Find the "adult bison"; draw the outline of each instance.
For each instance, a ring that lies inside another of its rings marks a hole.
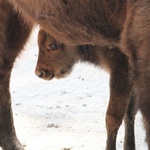
[[[0,28],[0,77],[0,98],[1,96],[0,104],[0,144],[4,149],[8,150],[12,149],[16,150],[23,149],[16,137],[13,123],[9,90],[9,80],[13,63],[15,59],[25,43],[31,31],[32,24],[37,23],[55,38],[60,41],[68,45],[81,45],[87,44],[105,46],[119,47],[120,50],[128,56],[131,69],[131,79],[134,83],[135,90],[138,98],[138,105],[143,115],[145,121],[146,139],[150,150],[150,111],[150,104],[149,100],[150,94],[149,90],[150,86],[150,70],[149,68],[150,64],[149,59],[150,53],[149,49],[150,45],[149,41],[150,35],[149,31],[150,27],[150,0],[116,0],[112,1],[106,0],[42,0],[0,0],[0,17],[1,21]],[[108,135],[111,130],[115,131],[113,124],[116,124],[116,117],[113,113],[109,113],[106,117],[111,118],[111,122],[107,122]],[[111,141],[117,138],[114,134],[109,136],[106,150],[115,149],[115,146],[111,146]],[[10,2],[14,7],[17,12],[12,11],[12,6],[7,3]],[[18,10],[20,14],[18,18]]]

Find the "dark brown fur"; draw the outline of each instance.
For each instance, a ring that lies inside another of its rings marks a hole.
[[[117,132],[121,124],[128,106],[130,98],[131,90],[131,85],[129,82],[129,71],[128,60],[126,56],[122,53],[121,53],[119,49],[115,47],[105,47],[89,45],[69,46],[63,43],[58,41],[50,35],[41,29],[38,36],[39,53],[38,60],[35,72],[37,76],[46,80],[50,80],[54,78],[62,78],[67,76],[71,72],[74,65],[76,63],[79,61],[91,63],[104,69],[108,71],[110,75],[110,99],[106,115],[106,126],[108,135],[107,136],[107,150],[115,149],[115,144],[116,140]],[[126,129],[125,148],[127,150],[135,150],[134,139],[134,111],[129,110],[125,120],[126,125]]]
[[[16,136],[13,120],[11,106],[11,98],[9,90],[9,86],[10,76],[14,61],[20,51],[23,47],[27,40],[31,31],[31,29],[27,24],[23,23],[23,19],[20,17],[18,17],[18,13],[13,11],[13,9],[11,5],[6,1],[4,1],[0,0],[0,146],[5,150],[23,150],[23,147],[18,140]]]
[[[125,19],[126,9],[125,5],[127,1],[121,0],[116,1],[102,0],[88,0],[84,1],[76,0],[49,0],[45,1],[29,0],[24,1],[20,0],[9,0],[15,5],[16,9],[21,8],[19,10],[27,20],[31,20],[40,24],[42,28],[46,29],[49,33],[59,40],[69,45],[86,44],[98,44],[105,45],[118,44]]]
[[[0,98],[1,96],[0,105],[0,145],[6,150],[12,149],[17,150],[22,149],[17,145],[20,145],[16,137],[13,125],[11,110],[11,106],[9,90],[9,81],[12,67],[15,59],[25,43],[31,30],[30,27],[31,27],[30,23],[37,23],[55,38],[70,46],[75,45],[87,45],[85,44],[98,45],[101,47],[119,47],[119,49],[129,57],[129,62],[131,69],[131,81],[134,81],[134,85],[138,100],[139,108],[141,111],[144,119],[146,132],[146,138],[149,150],[150,150],[150,108],[149,110],[150,104],[150,64],[149,60],[150,54],[150,31],[149,33],[150,25],[150,0],[75,0],[4,0],[0,0],[0,73]],[[14,12],[8,2],[13,3],[16,12]],[[18,11],[22,14],[18,16]],[[22,16],[24,17],[24,21],[22,21]],[[110,147],[106,149],[112,149]]]

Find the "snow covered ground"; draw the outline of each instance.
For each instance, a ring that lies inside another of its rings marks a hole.
[[[36,28],[24,51],[17,60],[12,73],[11,84],[12,104],[14,115],[15,126],[18,137],[25,146],[26,150],[104,150],[106,141],[105,114],[109,98],[109,75],[100,69],[88,64],[77,64],[74,69],[74,70],[70,76],[64,79],[58,80],[54,79],[51,81],[45,81],[37,77],[34,73],[38,53],[37,40],[37,33],[38,29]],[[140,113],[137,114],[135,128],[137,150],[148,150],[144,141],[145,133],[143,129],[142,119]],[[123,150],[124,127],[123,123],[118,133],[117,144],[117,150]]]

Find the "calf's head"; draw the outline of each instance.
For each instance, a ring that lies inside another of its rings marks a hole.
[[[75,46],[67,46],[64,44],[60,42],[59,42],[54,38],[44,31],[45,30],[40,29],[38,36],[38,40],[39,52],[37,64],[35,71],[35,73],[37,76],[46,80],[50,80],[54,78],[61,78],[65,77],[71,72],[74,65],[77,61],[78,60],[76,56]]]

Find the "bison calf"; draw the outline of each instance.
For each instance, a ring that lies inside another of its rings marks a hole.
[[[0,80],[1,85],[0,116],[0,146],[9,145],[15,141],[7,142],[8,136],[15,132],[13,127],[10,127],[9,124],[12,124],[12,117],[10,113],[6,113],[7,109],[11,112],[9,88],[9,81],[12,65],[19,52],[25,43],[26,39],[28,38],[29,32],[27,24],[32,23],[40,24],[40,26],[57,39],[69,45],[84,45],[88,44],[104,46],[102,49],[107,48],[110,46],[119,47],[121,51],[129,57],[129,62],[131,70],[131,74],[130,77],[133,82],[137,98],[138,107],[142,114],[144,119],[144,123],[146,131],[146,140],[148,145],[148,149],[150,150],[150,103],[150,63],[149,59],[150,55],[150,31],[149,33],[150,25],[150,0],[74,0],[23,0],[0,0],[0,17],[1,21],[0,30],[0,52]],[[17,11],[19,11],[19,17],[10,10],[8,2],[12,3]],[[112,78],[114,71],[110,72]],[[111,79],[110,86],[114,84]],[[6,6],[2,5],[7,2]],[[117,77],[116,81],[120,82]],[[23,15],[24,20],[21,19]],[[7,117],[3,115],[7,114]],[[9,120],[5,120],[6,117]]]
[[[50,35],[41,29],[38,36],[39,52],[38,60],[35,72],[37,76],[43,79],[50,80],[54,78],[62,78],[67,76],[71,72],[74,65],[76,63],[79,61],[84,62],[88,62],[105,69],[109,72],[110,76],[110,99],[106,115],[107,140],[107,150],[115,150],[117,132],[121,124],[127,110],[127,114],[125,118],[126,130],[125,142],[124,147],[125,145],[125,150],[135,150],[134,139],[134,114],[133,105],[133,100],[130,104],[128,109],[129,100],[130,102],[131,89],[131,85],[129,81],[129,76],[128,59],[125,55],[120,52],[118,48],[114,47],[102,47],[98,46],[88,45],[69,46],[58,41]]]

